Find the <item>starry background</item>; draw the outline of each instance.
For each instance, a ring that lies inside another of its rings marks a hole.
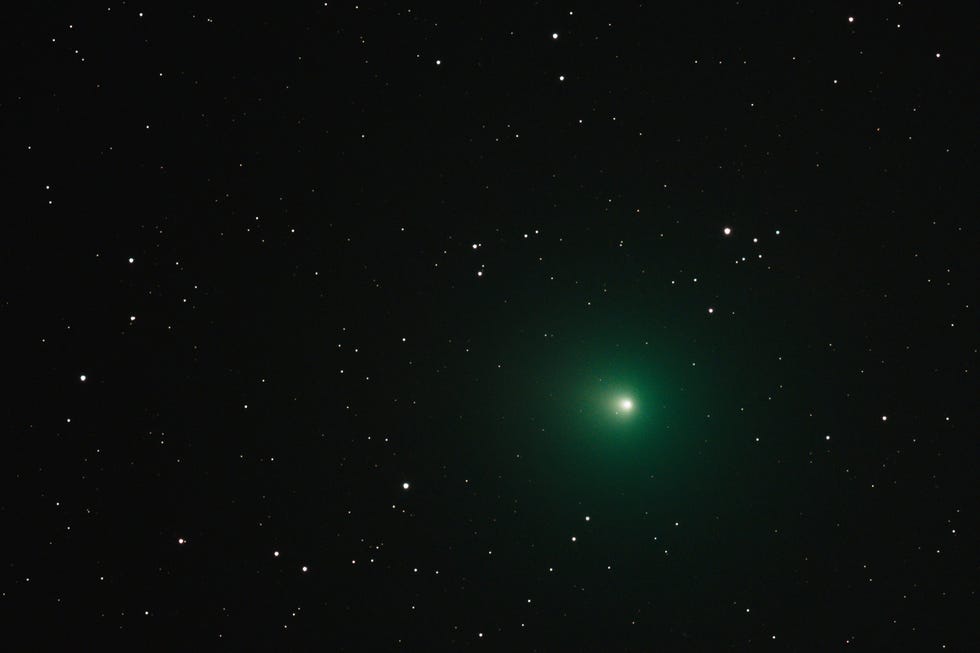
[[[198,8],[120,3],[11,13],[6,20],[3,164],[5,190],[2,311],[9,371],[5,406],[3,612],[41,650],[62,639],[156,648],[299,650],[969,650],[977,641],[976,333],[975,34],[952,3],[681,3],[326,3]],[[630,414],[617,414],[611,401],[626,395],[636,403]]]

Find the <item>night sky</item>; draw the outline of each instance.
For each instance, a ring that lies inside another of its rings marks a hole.
[[[917,1],[883,3],[315,2],[186,8],[132,3],[21,10],[5,18],[3,287],[0,302],[7,353],[1,595],[7,643],[25,637],[25,650],[526,651],[964,651],[978,646],[977,309],[976,23],[960,4]]]

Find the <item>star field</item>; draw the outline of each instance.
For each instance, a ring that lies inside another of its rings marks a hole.
[[[344,3],[196,8],[119,4],[17,10],[7,17],[5,291],[0,299],[8,342],[3,570],[0,594],[11,640],[33,651],[86,647],[126,650],[423,651],[824,651],[975,650],[977,591],[977,222],[974,216],[976,40],[959,5],[901,2],[873,5],[532,3],[527,5]]]

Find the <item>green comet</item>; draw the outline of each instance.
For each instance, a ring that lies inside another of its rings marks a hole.
[[[617,415],[630,415],[634,410],[634,402],[632,398],[628,397],[620,397],[616,403],[616,409],[615,411]]]

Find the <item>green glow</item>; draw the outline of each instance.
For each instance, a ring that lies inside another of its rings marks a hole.
[[[633,399],[630,397],[622,397],[617,400],[615,410],[616,414],[625,416],[633,413],[635,406]]]

